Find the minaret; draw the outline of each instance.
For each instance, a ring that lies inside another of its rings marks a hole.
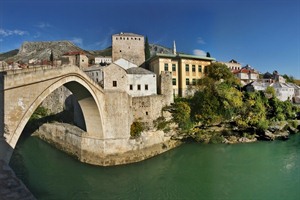
[[[173,44],[173,54],[176,55],[177,54],[176,49],[176,44],[174,39]]]

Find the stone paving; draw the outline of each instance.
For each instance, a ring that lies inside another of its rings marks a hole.
[[[0,160],[0,200],[36,200],[36,199],[22,182],[22,181],[18,179],[13,171],[9,166],[9,165],[2,160]]]

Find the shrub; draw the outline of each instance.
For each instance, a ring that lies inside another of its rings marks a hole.
[[[217,133],[213,133],[209,141],[209,143],[215,144],[220,143],[222,143],[224,141],[224,137],[221,135]]]
[[[131,124],[130,133],[131,137],[136,138],[140,136],[142,131],[144,130],[144,127],[142,123],[137,121],[136,121]]]

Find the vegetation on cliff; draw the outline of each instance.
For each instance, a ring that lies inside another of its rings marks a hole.
[[[274,89],[270,87],[264,92],[249,92],[243,91],[238,79],[233,75],[225,65],[218,63],[213,63],[205,69],[206,76],[191,88],[194,92],[193,96],[186,98],[180,98],[176,99],[174,104],[168,108],[173,117],[173,121],[177,123],[180,130],[183,134],[190,136],[201,142],[212,142],[212,143],[224,141],[232,136],[237,137],[246,137],[251,140],[256,136],[264,133],[270,126],[276,122],[294,120],[300,111],[300,107],[295,106],[289,101],[282,102],[276,98]]]

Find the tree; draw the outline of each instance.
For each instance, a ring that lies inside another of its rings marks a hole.
[[[150,48],[148,40],[148,38],[146,35],[145,42],[145,60],[148,60],[149,59],[151,55],[150,52]]]
[[[53,51],[51,49],[50,60],[52,66],[53,64],[54,58]]]
[[[196,92],[190,101],[191,105],[191,111],[193,119],[197,122],[201,121],[205,124],[217,123],[222,121],[231,120],[239,111],[243,104],[243,96],[242,92],[237,89],[239,84],[237,79],[230,71],[227,66],[219,63],[213,63],[205,68],[206,70],[206,78],[200,79],[196,88]]]
[[[283,78],[285,78],[286,82],[293,83],[295,83],[295,80],[293,76],[288,76],[286,73],[285,75],[284,73]]]
[[[188,103],[183,101],[178,101],[173,104],[171,110],[173,121],[178,124],[179,127],[183,129],[187,128],[188,125],[190,121],[190,111],[191,111],[190,107]]]

